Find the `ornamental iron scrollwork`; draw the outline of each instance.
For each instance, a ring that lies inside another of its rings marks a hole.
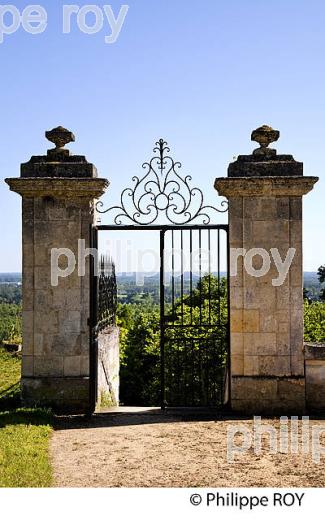
[[[178,172],[182,166],[180,162],[175,162],[170,155],[170,149],[165,139],[160,139],[153,148],[154,155],[149,162],[145,162],[142,166],[146,171],[145,175],[141,178],[134,176],[131,180],[136,184],[131,188],[127,188],[122,191],[120,198],[120,204],[103,211],[103,204],[100,200],[96,206],[98,213],[102,214],[110,212],[115,213],[114,222],[116,226],[129,225],[150,225],[164,217],[168,223],[176,225],[196,224],[205,225],[211,224],[211,212],[225,213],[228,209],[228,203],[225,199],[221,203],[221,209],[205,204],[202,190],[191,186],[192,177],[188,175],[182,177]]]

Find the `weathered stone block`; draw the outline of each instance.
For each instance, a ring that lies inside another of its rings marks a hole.
[[[28,242],[23,244],[22,251],[24,265],[26,265],[26,267],[30,267],[33,268],[34,264],[34,246],[32,242]]]
[[[305,371],[304,362],[303,352],[295,351],[293,349],[293,353],[291,353],[290,361],[291,365],[291,375],[294,376],[299,376],[303,377],[305,375]]]
[[[24,377],[21,384],[22,388],[22,399],[25,406],[31,406],[38,405],[52,408],[55,413],[67,413],[80,414],[89,412],[90,408],[89,393],[90,383],[89,378],[63,377],[59,378],[55,377],[36,377],[32,378]]]
[[[276,290],[271,284],[268,286],[257,286],[253,287],[245,288],[244,293],[244,309],[259,309],[263,310],[263,315],[266,311],[270,316],[270,310],[275,309],[276,303]]]
[[[267,220],[276,220],[278,215],[278,210],[277,201],[276,197],[256,197],[245,197],[244,202],[244,218],[250,219],[255,221],[260,220],[266,221]]]
[[[23,351],[24,355],[28,356],[32,356],[34,353],[34,345],[35,343],[33,334],[27,334],[25,333],[23,337]]]
[[[290,345],[290,336],[289,332],[285,331],[287,332],[279,332],[277,335],[276,346],[277,354],[280,356],[290,356],[290,350],[291,352]]]
[[[50,294],[48,290],[44,290],[36,289],[34,291],[34,308],[37,309],[41,309],[44,313],[50,302],[49,302],[51,294]]]
[[[302,220],[302,199],[301,197],[297,197],[291,196],[289,200],[290,206],[290,220]]]
[[[238,218],[232,218],[230,222],[229,223],[229,232],[231,239],[233,243],[237,243],[239,248],[241,243],[243,234],[243,220]]]
[[[259,357],[256,355],[249,355],[245,354],[244,357],[244,375],[247,376],[255,376],[259,375]]]
[[[233,333],[231,337],[231,347],[230,345],[231,350],[231,354],[242,356],[244,353],[244,335],[241,333]]]
[[[302,376],[301,378],[283,379],[279,379],[278,384],[278,394],[281,400],[288,401],[292,401],[305,402],[305,380]]]
[[[66,304],[68,308],[72,311],[76,311],[80,312],[84,306],[84,302],[82,296],[82,291],[80,287],[79,287],[75,289],[69,288],[71,289],[67,290],[65,295],[66,299]]]
[[[278,325],[277,330],[280,333],[289,333],[290,331],[290,323],[287,321],[281,321],[277,323],[279,324]]]
[[[43,308],[41,311],[39,307],[37,311],[36,309],[33,314],[34,322],[34,331],[43,334],[57,334],[59,331],[59,326],[58,311],[51,310],[47,309],[46,315]]]
[[[27,292],[29,291],[33,291],[34,287],[34,271],[33,267],[26,267],[23,272],[22,280],[23,290],[23,295]]]
[[[34,307],[34,295],[33,291],[25,291],[27,290],[23,291],[23,310],[26,311],[33,311]]]
[[[119,357],[119,331],[118,327],[113,326],[107,328],[99,334],[98,341],[98,395],[102,405],[106,407],[118,405],[119,399],[119,368],[120,364]]]
[[[47,336],[42,333],[36,332],[34,335],[34,347],[33,351],[34,355],[42,355],[46,354],[46,351],[44,345],[44,336]]]
[[[289,287],[283,286],[279,286],[281,287],[276,287],[276,309],[279,310],[285,311],[289,311],[290,303],[290,291]]]
[[[230,197],[228,201],[229,203],[229,216],[230,214],[232,218],[242,218],[243,216],[243,204],[244,198],[242,197],[236,197],[234,198]]]
[[[25,377],[32,376],[34,375],[34,358],[31,354],[31,356],[23,355],[22,358],[22,375],[23,373]]]
[[[306,375],[306,394],[307,406],[310,411],[325,411],[325,350],[324,346],[320,347],[315,347],[313,348],[308,346],[306,349],[306,361],[305,365]]]
[[[268,355],[259,356],[258,365],[258,374],[261,376],[290,376],[291,374],[290,356],[278,356],[274,355],[266,356]]]
[[[85,356],[80,356],[80,368],[81,376],[84,377],[89,376],[90,372],[90,368],[89,355],[83,355]]]
[[[276,315],[273,312],[266,310],[260,313],[260,331],[262,332],[269,333],[273,333],[277,332],[279,324],[278,324]]]
[[[55,377],[63,376],[63,356],[34,356],[34,373],[35,377],[52,376],[57,376]]]
[[[231,287],[230,290],[230,297],[233,309],[242,309],[243,307],[243,288],[241,287]]]
[[[277,208],[276,217],[278,219],[284,219],[288,220],[290,217],[290,201],[289,197],[279,196],[281,197],[276,197],[276,204]]]
[[[243,310],[231,309],[230,316],[230,322],[231,332],[234,333],[238,333],[242,332],[243,328]]]
[[[42,351],[41,351],[43,355],[67,356],[72,355],[80,356],[82,351],[81,346],[81,339],[79,333],[74,333],[66,334],[62,333],[54,334],[48,334],[43,335]]]
[[[254,401],[257,404],[265,399],[276,399],[277,391],[277,379],[270,379],[250,377],[233,377],[231,386],[232,396],[233,399],[245,399]]]
[[[80,356],[65,356],[64,359],[64,376],[70,376],[72,377],[81,375],[81,360]]]
[[[292,220],[290,223],[290,239],[292,244],[298,244],[302,243],[302,221],[298,220]]]
[[[234,411],[246,414],[255,414],[276,415],[283,414],[300,415],[305,413],[305,391],[303,378],[280,378],[276,377],[272,379],[260,377],[234,377],[232,381],[232,407]]]
[[[244,352],[245,356],[259,356],[276,355],[277,351],[277,347],[276,334],[274,333],[243,333],[244,341]]]
[[[297,287],[301,288],[303,285],[303,272],[302,265],[298,267],[299,266],[292,265],[290,269],[290,286],[293,287]]]
[[[231,357],[231,371],[233,375],[244,375],[244,357],[243,355],[239,355],[233,354]]]
[[[257,244],[260,243],[265,243],[267,240],[269,244],[273,242],[274,245],[278,242],[284,242],[288,240],[289,234],[289,222],[284,220],[280,221],[253,221],[253,233]]]
[[[242,313],[242,331],[245,332],[259,332],[259,310],[246,310],[244,309]]]
[[[31,311],[23,310],[22,315],[22,323],[23,335],[27,335],[31,337],[33,335],[34,331],[34,325],[33,318],[34,320],[34,315],[33,311]]]
[[[48,289],[51,285],[51,274],[50,265],[46,266],[48,267],[35,267],[34,272],[35,276],[34,281],[34,288],[37,290],[48,290]]]

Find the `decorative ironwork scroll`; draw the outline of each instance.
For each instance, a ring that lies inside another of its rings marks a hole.
[[[122,191],[119,204],[104,211],[102,201],[97,202],[97,210],[99,214],[113,212],[115,225],[150,225],[164,217],[167,222],[176,225],[195,224],[206,225],[210,224],[212,212],[225,213],[228,209],[228,204],[226,200],[221,201],[221,210],[204,203],[204,198],[201,189],[191,186],[192,177],[188,175],[183,178],[178,171],[181,167],[181,162],[175,162],[170,155],[170,149],[166,141],[160,139],[154,148],[154,155],[149,162],[145,162],[142,166],[146,171],[145,175],[141,178],[134,176],[131,180],[136,184],[131,188],[127,188]]]

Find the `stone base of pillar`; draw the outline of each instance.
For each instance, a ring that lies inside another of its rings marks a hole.
[[[89,377],[22,377],[21,384],[22,401],[25,406],[38,406],[51,408],[55,413],[62,414],[66,413],[81,414],[88,413],[89,409],[89,401],[90,381]]]
[[[231,385],[231,402],[233,411],[246,414],[277,415],[281,414],[288,415],[301,415],[305,413],[305,377],[274,377],[270,376],[266,377],[259,377],[232,376]]]

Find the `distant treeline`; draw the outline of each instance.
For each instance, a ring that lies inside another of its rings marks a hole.
[[[20,284],[14,283],[0,283],[0,304],[13,304],[20,305],[22,300],[22,288]]]
[[[319,276],[317,273],[311,272],[304,272],[304,288],[305,296],[307,296],[310,300],[317,301],[321,299],[321,293],[324,288],[324,284],[321,284],[319,280]]]
[[[22,277],[21,273],[0,273],[0,283],[21,283],[22,279]]]
[[[118,298],[120,303],[143,304],[141,303],[159,304],[159,292],[160,288],[159,281],[159,275],[149,276],[143,273],[141,276],[134,274],[117,274],[118,290]],[[0,303],[13,304],[21,304],[22,298],[21,277],[21,273],[0,273]],[[304,288],[305,297],[312,301],[319,301],[324,284],[320,283],[318,276],[316,272],[304,272]],[[190,290],[190,277],[189,273],[184,273],[183,284],[182,290],[180,277],[175,277],[174,290],[174,297],[180,297],[183,290],[186,295]],[[170,303],[172,296],[172,285],[170,280],[165,285],[165,301]],[[194,287],[198,280],[197,274],[193,274],[192,281],[192,287]],[[139,285],[136,280],[143,278],[143,285]],[[220,273],[221,277],[225,276],[225,273]]]

